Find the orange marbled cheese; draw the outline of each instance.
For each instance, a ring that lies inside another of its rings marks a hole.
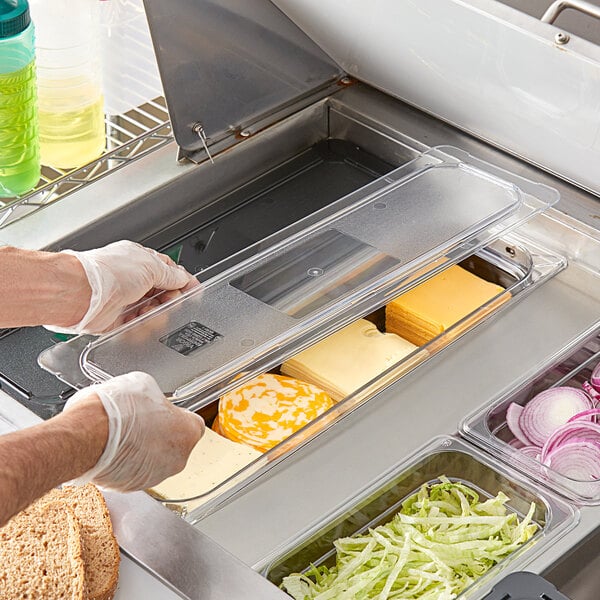
[[[225,394],[219,401],[218,428],[219,432],[230,440],[246,444],[262,452],[266,452],[329,409],[335,403],[327,394],[315,386],[289,377],[266,373],[253,379],[239,388]]]

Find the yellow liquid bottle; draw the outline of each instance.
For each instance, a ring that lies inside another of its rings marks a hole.
[[[38,105],[41,161],[43,165],[65,170],[81,167],[99,157],[105,148],[105,134],[101,71],[99,59],[99,8],[101,3],[97,0],[29,0],[33,20],[36,25],[36,52]]]
[[[39,103],[40,148],[42,164],[61,169],[67,169],[80,167],[96,159],[103,153],[105,146],[105,130],[103,106],[103,99],[99,88],[79,77],[67,80],[46,81],[40,80],[38,85]]]

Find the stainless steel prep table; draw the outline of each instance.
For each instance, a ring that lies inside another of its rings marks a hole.
[[[514,383],[528,379],[538,366],[575,339],[598,326],[600,311],[600,289],[591,269],[600,270],[600,257],[592,252],[599,239],[600,202],[594,197],[367,86],[358,84],[337,92],[329,102],[349,114],[364,115],[415,153],[439,144],[452,144],[509,171],[556,187],[562,195],[559,205],[527,226],[545,234],[549,245],[572,258],[569,268],[494,319],[487,322],[371,400],[243,489],[194,526],[252,567],[261,563],[276,547],[296,535],[307,524],[347,500],[354,492],[436,435],[455,433],[458,422],[468,413],[487,402]],[[206,161],[198,166],[173,164],[174,144],[170,144],[98,183],[90,185],[45,210],[4,228],[0,234],[2,242],[29,247],[59,247],[65,244],[93,246],[127,234],[144,239],[146,220],[141,217],[137,233],[120,225],[145,203],[155,220],[167,216],[169,207],[157,201],[161,192],[190,174],[206,183],[207,194],[215,190],[240,167],[240,161],[252,151],[245,148],[232,148],[214,171]],[[136,560],[190,597],[220,597],[209,595],[227,571],[216,573],[215,582],[205,580],[196,563],[202,546],[191,533],[185,543],[168,529],[173,517],[164,507],[140,495],[110,497],[111,509],[122,547]],[[529,567],[537,572],[548,568],[593,531],[600,521],[600,508],[584,508],[576,528]],[[269,140],[267,134],[244,142],[257,151]],[[13,414],[14,401],[2,398],[2,413]],[[161,532],[152,548],[152,525]],[[570,233],[564,228],[571,223],[578,231]]]
[[[257,564],[275,547],[299,531],[309,522],[346,499],[359,487],[437,434],[455,432],[457,424],[463,416],[518,380],[526,379],[538,364],[598,322],[598,297],[596,288],[574,290],[567,270],[496,319],[480,326],[473,332],[356,411],[244,490],[230,503],[195,525],[249,565]],[[559,210],[576,215],[580,220],[595,223],[600,213],[596,200],[551,177],[369,88],[358,86],[343,91],[337,101],[361,111],[367,102],[372,116],[413,139],[417,148],[424,144],[451,142],[491,161],[554,185],[562,192]],[[170,581],[180,576],[183,589],[204,584],[190,575],[195,572],[193,566],[171,573],[171,560],[161,560],[161,555],[146,556],[147,546],[141,547],[121,524],[127,522],[129,511],[138,512],[139,496],[119,497],[111,505],[124,550]],[[542,571],[592,531],[600,517],[600,508],[583,509],[581,523],[563,541],[534,564],[535,570]],[[166,510],[157,503],[147,507],[148,521],[172,517]],[[162,157],[150,156],[153,164],[161,157],[167,174],[171,170],[172,154],[166,151]],[[144,160],[137,163],[137,176],[144,178]],[[20,235],[27,236],[27,220],[21,224]],[[590,227],[586,234],[597,239],[599,232]],[[190,554],[181,547],[183,565]],[[585,255],[585,243],[580,240],[579,254]],[[554,210],[546,218],[551,227]],[[439,390],[443,390],[444,402],[439,399]],[[16,231],[17,227],[8,227],[5,232]],[[419,398],[418,407],[410,401]],[[66,200],[77,201],[77,194]],[[133,168],[128,176],[136,177]],[[79,226],[72,222],[72,231]]]

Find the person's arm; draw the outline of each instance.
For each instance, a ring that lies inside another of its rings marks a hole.
[[[77,483],[93,482],[106,488],[125,492],[148,488],[183,469],[189,454],[204,432],[204,422],[200,416],[173,405],[164,396],[154,379],[145,373],[133,372],[79,391],[68,401],[63,413],[41,424],[13,433],[0,436],[0,527],[12,516],[49,490],[64,482],[73,480]]]
[[[0,436],[0,527],[11,517],[49,490],[66,481],[77,478],[90,469],[97,463],[104,450],[108,436],[108,417],[97,395],[90,394],[89,399],[69,411],[38,425],[16,432]]]
[[[90,304],[91,288],[82,265],[76,257],[68,254],[25,250],[9,247],[0,247],[0,296],[2,300],[0,308],[0,328],[36,325],[50,323],[63,327],[72,326],[83,318]]]
[[[124,318],[123,311],[129,306],[162,290],[171,291],[148,302],[150,307],[171,299],[176,292],[199,285],[198,281],[182,267],[176,265],[169,257],[130,241],[119,241],[101,248],[82,252],[64,251],[60,253],[25,250],[9,247],[0,247],[0,327],[13,327],[43,324],[56,331],[72,333],[102,333],[120,324]]]

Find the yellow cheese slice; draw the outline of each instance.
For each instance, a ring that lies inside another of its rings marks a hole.
[[[203,436],[193,449],[183,471],[165,480],[149,490],[151,494],[167,501],[181,499],[204,494],[208,494],[217,486],[232,476],[263,454],[245,445],[228,440],[207,428]],[[186,510],[191,510],[205,503],[211,496],[185,502]]]
[[[501,286],[486,281],[458,266],[454,265],[390,302],[386,307],[386,331],[397,334],[418,345],[423,345],[498,295],[505,291]],[[502,303],[509,298],[511,294],[507,293],[502,297]]]
[[[394,334],[380,332],[374,324],[364,319],[359,319],[288,360],[281,367],[281,372],[316,385],[325,391],[334,399],[338,401],[349,395],[379,375],[388,368],[401,360],[416,349],[415,345]]]
[[[224,395],[219,401],[218,429],[225,436],[231,440],[246,444],[260,451],[266,452],[329,409],[333,404],[333,400],[324,392],[313,385],[284,376],[266,373],[253,379],[244,385]]]

